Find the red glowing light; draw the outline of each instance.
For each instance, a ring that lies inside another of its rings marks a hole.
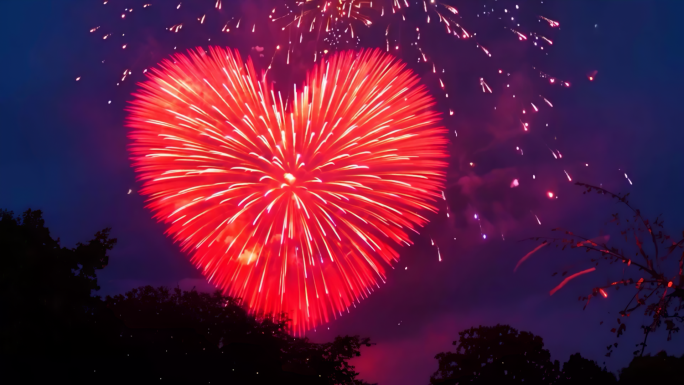
[[[599,289],[601,294],[605,297],[603,298],[607,298],[608,295],[607,294],[603,289]]]
[[[413,73],[393,57],[376,51],[335,53],[309,73],[307,83],[286,98],[274,92],[264,76],[258,76],[251,62],[243,63],[238,53],[212,47],[206,55],[203,49],[162,62],[159,68],[149,72],[149,79],[135,95],[128,120],[133,164],[156,219],[168,225],[168,231],[208,279],[226,293],[239,298],[258,316],[287,312],[294,330],[299,333],[339,315],[384,280],[386,266],[398,260],[397,244],[411,244],[408,232],[427,223],[424,212],[437,210],[433,202],[440,198],[445,180],[446,136],[439,117],[431,109],[435,102]]]
[[[560,284],[550,291],[550,295],[552,295],[563,287],[570,281],[575,278],[584,274],[586,274],[594,271],[597,269],[594,267],[587,269],[571,275],[565,278]]]
[[[552,192],[547,192],[547,196],[550,198],[554,198],[554,193]]]

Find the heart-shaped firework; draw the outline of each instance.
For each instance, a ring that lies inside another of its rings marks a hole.
[[[168,224],[168,231],[212,283],[243,302],[259,316],[288,314],[293,330],[300,333],[337,315],[368,294],[384,277],[384,268],[399,257],[394,244],[411,243],[407,232],[428,222],[423,213],[437,210],[433,204],[440,197],[445,179],[447,140],[438,115],[430,109],[435,102],[413,73],[395,58],[377,51],[345,52],[332,55],[313,69],[302,91],[295,86],[287,104],[262,76],[258,76],[250,60],[244,65],[238,53],[212,47],[208,53],[200,50],[162,62],[134,96],[128,120],[133,163],[156,219]]]

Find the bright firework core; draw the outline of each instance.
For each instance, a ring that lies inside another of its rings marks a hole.
[[[288,184],[293,185],[296,180],[295,176],[290,173],[286,173],[285,172],[284,177],[288,183]]]
[[[150,73],[132,103],[128,120],[134,165],[156,219],[167,224],[169,232],[211,283],[243,301],[258,316],[287,314],[294,331],[300,333],[341,314],[384,282],[385,268],[398,260],[396,245],[411,243],[408,233],[427,223],[426,212],[437,212],[434,202],[442,197],[447,162],[446,135],[438,115],[431,110],[434,101],[411,71],[393,57],[376,51],[337,53],[313,68],[304,87],[295,87],[287,99],[275,93],[264,77],[257,75],[250,60],[245,65],[238,54],[215,47],[168,59]]]

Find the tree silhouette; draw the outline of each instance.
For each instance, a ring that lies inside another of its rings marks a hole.
[[[570,356],[569,360],[563,364],[563,369],[558,384],[561,385],[581,384],[588,385],[608,385],[617,383],[615,375],[609,372],[604,368],[600,368],[595,361],[589,360],[584,358],[578,353]]]
[[[223,295],[218,291],[212,294],[145,286],[104,300],[107,308],[122,322],[110,340],[117,361],[122,364],[132,361],[145,362],[136,366],[136,377],[152,380],[166,377],[180,383],[201,383],[225,381],[229,383],[266,384],[357,384],[357,374],[346,360],[359,355],[361,345],[370,346],[370,341],[357,336],[337,337],[334,342],[323,344],[312,343],[306,338],[295,338],[286,333],[288,321],[273,322],[269,319],[259,321],[250,316],[234,299]],[[102,374],[106,379],[117,375],[118,367],[104,365]]]
[[[566,385],[603,385],[618,384],[615,376],[604,368],[600,368],[596,362],[583,358],[579,353],[572,355],[560,371],[558,361],[551,361],[549,351],[544,348],[543,339],[528,332],[520,332],[507,325],[499,325],[492,327],[478,327],[459,332],[459,340],[454,342],[457,347],[455,352],[445,352],[437,354],[438,370],[431,376],[430,383],[435,385],[450,384],[543,384]]]
[[[486,327],[482,326],[459,332],[459,340],[453,343],[456,347],[456,351],[439,353],[435,357],[438,361],[438,369],[430,378],[430,384],[547,384],[554,383],[560,376],[559,361],[551,362],[549,351],[543,348],[543,339],[528,332],[521,332],[507,325],[497,325],[493,327]]]
[[[668,356],[666,352],[662,351],[654,356],[647,355],[643,356],[635,357],[628,366],[620,371],[620,385],[668,384],[681,384],[684,380],[684,355],[678,358],[673,356]]]
[[[580,301],[586,301],[585,309],[591,299],[599,296],[608,297],[609,288],[617,290],[621,287],[625,287],[635,292],[631,299],[619,313],[621,317],[611,331],[618,337],[626,330],[626,323],[620,319],[629,316],[632,312],[640,310],[650,317],[650,323],[643,325],[644,340],[633,353],[643,355],[649,334],[664,326],[667,332],[667,340],[671,340],[673,334],[679,331],[684,318],[680,312],[684,307],[684,251],[678,258],[678,254],[684,247],[684,232],[681,239],[677,241],[663,231],[663,220],[658,216],[652,222],[645,218],[640,211],[632,206],[627,199],[629,194],[623,195],[613,193],[601,187],[580,183],[575,183],[585,189],[584,194],[594,191],[601,195],[616,199],[621,205],[629,210],[631,218],[624,218],[618,213],[613,214],[611,222],[621,227],[620,234],[627,243],[626,247],[616,247],[603,240],[588,238],[563,229],[552,229],[565,235],[561,237],[535,237],[534,240],[542,240],[542,245],[552,244],[563,249],[583,249],[595,256],[587,259],[587,263],[598,267],[601,262],[611,264],[621,264],[624,268],[624,278],[592,289],[590,294],[580,297]],[[616,343],[608,346],[606,357],[611,355]],[[572,276],[558,286],[559,289]],[[593,271],[595,267],[582,272]]]
[[[95,272],[105,267],[108,262],[107,252],[113,248],[117,240],[109,238],[109,228],[96,233],[94,238],[85,244],[79,242],[75,248],[62,247],[59,240],[51,238],[49,229],[45,227],[42,212],[28,209],[21,217],[15,217],[11,211],[0,211],[0,308],[4,310],[0,321],[0,353],[13,356],[28,354],[32,356],[54,353],[55,348],[61,351],[65,345],[73,345],[74,331],[87,326],[89,310],[98,304],[97,297],[91,297],[91,291],[99,289]]]
[[[107,253],[117,241],[109,237],[109,228],[99,232],[88,242],[69,249],[61,246],[58,239],[52,238],[40,211],[27,210],[20,218],[7,211],[0,211],[0,307],[3,311],[0,320],[0,383],[131,383],[135,384],[156,382],[186,384],[228,383],[233,384],[364,384],[347,360],[359,355],[361,346],[371,346],[369,339],[356,336],[337,337],[333,342],[317,344],[287,335],[287,320],[284,315],[277,321],[253,319],[237,301],[218,292],[210,294],[146,286],[103,300],[91,292],[99,290],[96,273],[108,264]]]

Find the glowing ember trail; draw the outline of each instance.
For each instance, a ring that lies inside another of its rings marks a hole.
[[[594,267],[587,269],[571,275],[564,279],[560,284],[550,291],[550,295],[552,295],[559,290],[564,286],[571,280],[581,275],[589,273],[594,271],[597,269]]]
[[[521,264],[525,261],[533,254],[548,244],[547,242],[544,242],[538,246],[523,257],[519,260],[514,269],[514,273],[518,269]]]
[[[434,202],[440,198],[444,187],[447,152],[446,130],[440,126],[440,116],[431,110],[434,101],[413,73],[393,57],[376,51],[346,52],[332,55],[310,72],[304,88],[295,86],[287,104],[255,70],[251,62],[243,63],[238,53],[210,47],[208,54],[202,49],[161,62],[160,68],[151,70],[131,104],[129,119],[132,160],[155,218],[168,224],[168,231],[207,278],[231,296],[239,297],[259,317],[287,313],[294,331],[300,333],[339,315],[367,295],[384,280],[385,268],[398,259],[396,244],[411,244],[407,232],[427,224],[426,212],[437,212]]]

